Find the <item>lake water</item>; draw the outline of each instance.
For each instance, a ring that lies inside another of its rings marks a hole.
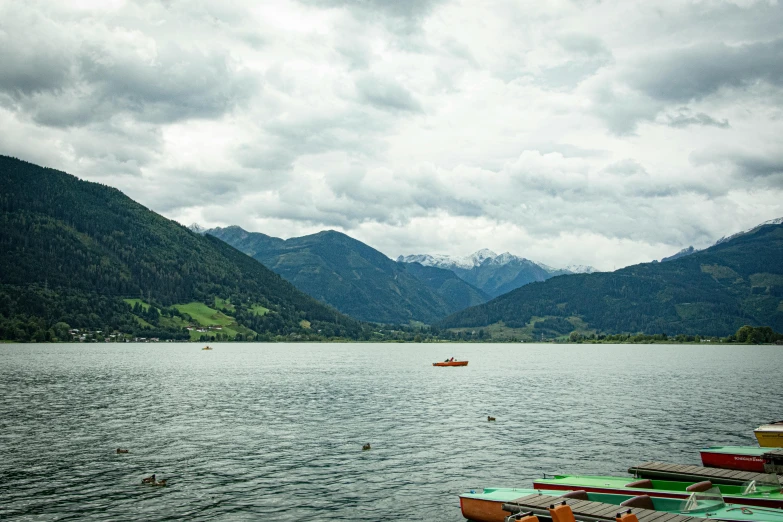
[[[708,445],[756,445],[752,430],[760,424],[783,418],[783,347],[636,345],[544,345],[518,344],[216,344],[211,352],[193,344],[0,345],[0,520],[339,520],[362,521],[399,520],[460,521],[458,494],[474,487],[526,487],[545,473],[626,474],[627,467],[650,460],[699,464],[698,448]],[[451,356],[471,361],[467,368],[435,368],[430,364]],[[164,489],[139,485],[141,479],[153,472],[170,482]],[[129,448],[130,454],[116,455],[117,447]]]

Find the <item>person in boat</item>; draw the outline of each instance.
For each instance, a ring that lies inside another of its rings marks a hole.
[[[450,359],[447,358],[444,362],[450,362]]]
[[[155,484],[156,482],[156,476],[157,475],[153,474],[150,476],[142,479],[142,484]]]
[[[454,362],[455,360],[454,356],[453,358],[452,356],[449,362]]]

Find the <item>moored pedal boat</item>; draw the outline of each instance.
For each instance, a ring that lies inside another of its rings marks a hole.
[[[531,506],[553,504],[566,500],[573,507],[577,521],[581,512],[592,513],[594,519],[596,514],[608,511],[607,520],[614,520],[614,515],[622,508],[629,508],[641,516],[643,510],[654,511],[687,517],[702,518],[725,521],[746,521],[783,522],[783,511],[776,509],[742,505],[726,504],[716,487],[705,492],[694,493],[684,500],[627,494],[592,493],[584,491],[568,491],[498,488],[487,488],[460,495],[460,504],[464,518],[478,522],[503,522],[510,512],[502,508],[519,503],[521,513],[530,510]],[[601,509],[600,504],[618,507],[616,509]],[[673,518],[661,514],[660,520]],[[551,500],[540,498],[549,496]]]
[[[704,466],[762,473],[766,472],[770,473],[783,471],[783,455],[777,456],[783,448],[766,448],[750,446],[712,446],[700,450],[701,459]]]
[[[760,447],[773,448],[783,447],[783,421],[777,421],[772,423],[760,426],[754,431],[756,437]]]
[[[752,481],[745,485],[714,485],[709,481],[693,482],[647,479],[638,480],[624,477],[599,476],[557,475],[550,479],[537,479],[534,483],[535,489],[562,490],[584,490],[588,492],[638,495],[685,500],[693,493],[705,491],[714,487],[718,488],[727,503],[776,508],[783,508],[783,493],[781,493],[781,485],[776,476],[770,475],[770,483]]]

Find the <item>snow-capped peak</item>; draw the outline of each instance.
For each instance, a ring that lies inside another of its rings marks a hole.
[[[204,234],[207,230],[206,228],[197,223],[192,223],[191,225],[186,228],[188,228],[192,231],[198,234]]]
[[[564,270],[568,271],[572,273],[579,274],[587,273],[587,274],[596,272],[597,270],[593,267],[589,265],[572,264],[565,267]]]
[[[468,256],[467,260],[468,259],[472,261],[472,266],[478,266],[482,264],[485,260],[490,259],[494,259],[498,257],[496,253],[491,250],[487,249],[481,249]]]
[[[496,256],[492,259],[492,263],[498,265],[504,265],[509,263],[515,260],[519,260],[520,258],[508,252],[504,252],[504,253]]]
[[[550,273],[591,273],[596,271],[592,266],[580,265],[571,265],[563,269],[556,269],[540,263],[536,263],[525,258],[506,252],[499,255],[488,249],[481,249],[468,256],[462,257],[458,256],[421,254],[405,256],[401,255],[397,258],[397,262],[419,263],[425,266],[431,266],[448,269],[458,268],[467,270],[487,264],[495,266],[503,266],[513,262],[524,264],[535,264]]]
[[[410,263],[414,262],[419,263],[425,266],[432,266],[450,269],[455,268],[470,269],[481,264],[488,259],[495,259],[498,255],[488,249],[482,249],[468,256],[455,256],[436,254],[435,255],[425,254],[410,255],[404,256],[402,255],[397,258],[397,262],[405,262]]]

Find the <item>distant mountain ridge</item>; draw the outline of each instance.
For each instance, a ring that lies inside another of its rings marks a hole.
[[[380,323],[406,323],[412,321],[432,323],[456,311],[485,302],[490,299],[489,295],[461,279],[451,271],[419,264],[398,263],[371,247],[340,232],[330,231],[285,240],[231,226],[232,227],[208,229],[206,233],[220,239],[257,260],[292,283],[307,294],[331,305],[341,312],[361,320]]]
[[[675,254],[671,256],[662,258],[660,261],[663,262],[671,261],[695,253],[697,250],[692,246],[690,246],[681,250]]]
[[[580,274],[554,278],[524,286],[484,304],[458,312],[437,325],[447,328],[481,328],[492,325],[518,328],[535,338],[539,336],[556,337],[572,333],[619,333],[729,335],[744,325],[772,327],[776,331],[783,330],[783,225],[774,220],[718,242],[712,247],[663,263],[653,262],[631,266],[609,273]]]
[[[764,222],[749,229],[732,234],[732,235],[723,237],[717,240],[713,246],[729,241],[738,237],[746,234],[751,233],[767,225],[778,225],[783,224],[783,217],[775,218]]]
[[[419,263],[425,266],[432,266],[451,270],[462,279],[493,297],[496,297],[532,282],[543,281],[558,275],[581,273],[592,273],[596,271],[593,267],[582,265],[572,265],[563,269],[558,269],[506,252],[499,255],[488,249],[482,249],[466,257],[442,255],[419,254],[415,255],[399,256],[396,261],[406,263]]]
[[[769,220],[743,231],[741,231],[731,235],[722,237],[715,242],[712,246],[714,246],[754,231],[765,225],[776,225],[783,224],[783,217]],[[670,261],[701,251],[690,246],[685,248],[671,256],[665,257],[660,260],[662,262]]]

